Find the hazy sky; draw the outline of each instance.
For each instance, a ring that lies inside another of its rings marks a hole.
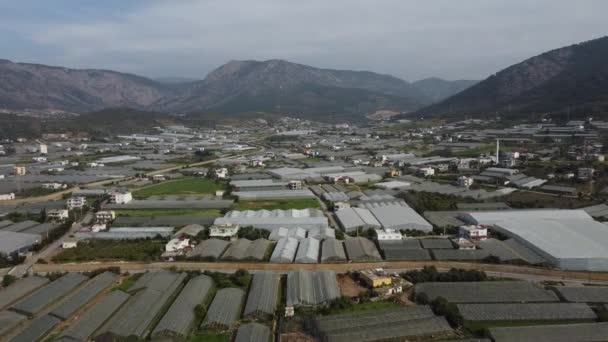
[[[215,1],[173,0],[46,0],[42,1],[14,0],[0,0],[0,58],[70,67],[111,69],[154,77],[176,76],[202,78],[212,69],[232,59],[253,59],[262,60],[278,58],[319,67],[365,70],[392,74],[410,81],[432,76],[454,79],[482,79],[500,69],[547,50],[603,36],[608,34],[608,0],[435,0],[431,1],[387,0],[219,0]]]

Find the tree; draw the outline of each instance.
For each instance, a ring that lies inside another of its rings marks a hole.
[[[2,286],[5,287],[6,287],[12,284],[16,281],[17,278],[14,276],[9,274],[5,274],[2,281]]]

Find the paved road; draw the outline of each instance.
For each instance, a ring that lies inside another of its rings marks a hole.
[[[17,277],[22,277],[36,264],[38,260],[47,260],[51,258],[59,247],[62,245],[65,240],[69,235],[73,234],[82,227],[82,223],[87,223],[91,221],[93,217],[92,213],[87,213],[80,222],[75,222],[67,233],[55,241],[48,245],[40,252],[31,254],[23,263],[13,268],[9,273]]]
[[[54,264],[35,264],[32,270],[36,272],[85,272],[107,267],[120,267],[123,272],[140,272],[175,267],[182,270],[218,270],[231,271],[239,269],[254,271],[270,270],[280,272],[302,269],[311,270],[332,270],[338,272],[376,268],[383,268],[387,270],[404,270],[419,269],[425,266],[434,266],[441,270],[448,270],[452,268],[486,271],[493,275],[500,276],[534,280],[549,280],[558,281],[569,280],[583,282],[592,282],[608,284],[608,272],[601,273],[597,272],[580,272],[509,265],[502,265],[456,262],[432,261],[388,261],[364,263],[305,264],[252,263],[224,262],[156,262],[152,263],[120,261],[116,262],[101,262]]]

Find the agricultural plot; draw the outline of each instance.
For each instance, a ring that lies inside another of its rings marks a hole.
[[[94,260],[110,260],[114,259],[129,260],[155,260],[159,258],[162,253],[164,245],[162,241],[147,240],[143,241],[132,241],[124,240],[120,241],[112,240],[92,240],[85,243],[80,243],[77,247],[69,249],[63,250],[52,259],[57,262],[72,262]]]
[[[600,304],[608,303],[608,287],[596,286],[561,286],[555,288],[561,297],[565,299],[565,301],[569,302],[586,303],[593,303]]]
[[[218,291],[210,306],[206,316],[201,326],[203,328],[212,328],[220,330],[231,330],[239,318],[243,301],[245,294],[243,290],[236,288],[225,288]]]
[[[123,337],[134,336],[144,339],[148,334],[152,323],[159,318],[162,309],[178,290],[185,279],[186,275],[182,273],[175,273],[167,271],[159,271],[152,273],[148,273],[143,276],[132,286],[130,290],[134,295],[121,308],[100,330],[100,335],[106,335]]]
[[[178,195],[205,194],[214,194],[215,191],[224,189],[224,185],[207,178],[182,178],[175,180],[171,180],[145,187],[135,191],[133,195],[139,198],[143,198],[151,196]]]
[[[321,262],[343,262],[347,261],[343,241],[331,238],[329,239],[325,239],[322,244],[321,253]]]
[[[278,300],[279,284],[279,275],[273,272],[259,272],[259,273],[254,274],[243,316],[247,318],[270,318],[274,316]]]
[[[266,342],[271,341],[271,333],[270,329],[266,326],[258,323],[248,323],[240,326],[238,330],[235,338],[235,342]]]
[[[175,217],[178,216],[203,216],[218,217],[222,215],[220,209],[183,208],[177,208],[175,209],[121,209],[115,210],[117,217],[118,224],[125,223],[120,220],[124,220],[126,217],[131,218],[138,218],[142,217],[147,218],[153,218],[171,216]]]
[[[491,255],[487,251],[478,249],[474,250],[443,249],[431,249],[431,254],[435,260],[449,260],[472,261],[481,261]]]
[[[177,198],[169,200],[170,199],[160,200],[158,199],[134,200],[126,204],[109,204],[103,207],[104,209],[117,210],[155,210],[188,209],[225,209],[230,208],[233,204],[232,200],[211,199],[181,200]]]
[[[49,280],[46,278],[35,276],[31,276],[19,280],[4,289],[0,290],[0,309],[3,309],[11,304],[17,300],[21,298],[35,290],[49,283]]]
[[[79,341],[83,341],[86,340],[107,321],[130,297],[127,293],[120,291],[113,291],[99,301],[86,312],[78,318],[79,319],[64,331],[61,336]]]
[[[407,239],[409,240],[389,241],[380,241],[379,243],[380,247],[383,251],[385,259],[390,261],[405,260],[432,260],[428,250],[422,249],[418,239]]]
[[[521,281],[489,281],[485,282],[451,282],[429,283],[420,283],[415,286],[415,292],[417,295],[424,294],[431,300],[442,297],[452,303],[511,303],[558,302],[559,300],[554,292],[542,289],[537,285],[531,282]]]
[[[256,210],[295,209],[320,208],[320,204],[316,198],[295,198],[297,199],[271,200],[251,200],[239,201],[235,203],[234,210]]]
[[[420,243],[421,243],[423,248],[428,249],[454,249],[454,247],[451,241],[447,239],[430,238],[428,239],[420,239]]]
[[[32,316],[41,311],[48,306],[57,301],[65,296],[82,283],[89,279],[85,276],[77,273],[69,273],[44,286],[31,294],[31,295],[16,303],[11,307],[16,311],[27,315]]]
[[[314,322],[315,335],[319,336],[321,341],[334,342],[348,342],[382,340],[401,340],[409,338],[419,338],[430,335],[437,336],[447,336],[452,333],[452,329],[444,318],[435,316],[430,308],[426,306],[418,306],[414,307],[391,309],[317,317]]]
[[[230,244],[230,242],[224,240],[216,239],[209,239],[201,242],[188,253],[188,258],[200,258],[206,260],[215,260],[219,259],[226,249]]]
[[[363,261],[377,261],[382,259],[375,245],[371,240],[360,237],[355,238],[347,238],[344,242],[344,246],[349,259],[350,260],[358,262]]]
[[[495,342],[515,342],[526,341],[549,342],[597,341],[604,341],[608,335],[608,322],[602,322],[600,323],[560,324],[543,325],[535,326],[505,327],[495,327],[489,329],[489,335]]]
[[[265,259],[267,252],[272,244],[271,242],[265,239],[259,239],[252,241],[245,239],[238,239],[230,244],[230,245],[224,253],[221,259],[228,260],[250,260],[261,261]]]
[[[313,272],[302,270],[289,272],[287,280],[287,306],[312,305],[319,305],[340,297],[340,292],[337,280],[336,275],[333,271],[321,271]]]
[[[279,239],[270,258],[270,262],[281,263],[292,263],[294,260],[296,252],[298,248],[299,243],[297,239],[289,237]]]
[[[532,303],[528,304],[512,303],[502,303],[500,304],[457,304],[457,307],[464,320],[470,322],[495,322],[506,321],[510,322],[521,321],[535,321],[533,322],[548,321],[554,322],[561,321],[594,321],[597,317],[591,308],[585,304],[577,303]]]
[[[198,304],[202,304],[209,295],[213,285],[213,280],[209,277],[205,275],[199,275],[189,281],[160,321],[154,330],[153,337],[158,338],[164,337],[173,338],[186,338],[192,328],[196,318],[194,309]]]
[[[67,319],[79,309],[91,300],[105,289],[109,287],[116,281],[117,277],[116,275],[110,272],[103,272],[87,282],[84,286],[80,288],[58,307],[52,310],[50,314],[63,320]]]
[[[0,311],[0,337],[6,334],[19,325],[27,320],[26,316],[10,311],[6,310],[4,311]]]
[[[11,342],[26,342],[39,341],[44,337],[56,326],[61,322],[58,318],[48,315],[44,315],[44,316],[34,319],[28,327],[12,339]]]

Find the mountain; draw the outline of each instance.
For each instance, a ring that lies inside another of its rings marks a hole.
[[[80,113],[97,111],[108,108],[130,108],[142,111],[179,112],[202,116],[209,113],[228,115],[256,112],[296,115],[317,119],[356,119],[377,111],[396,112],[406,112],[418,109],[432,102],[424,92],[411,84],[396,77],[364,71],[321,69],[280,60],[258,61],[233,61],[221,66],[199,81],[170,79],[154,80],[134,75],[105,70],[80,70],[24,63],[18,63],[2,60],[0,64],[0,109],[19,110],[62,110]]]
[[[439,103],[419,110],[415,115],[427,115],[460,118],[466,116],[482,117],[499,114],[502,118],[523,118],[535,115],[550,113],[554,115],[571,114],[579,117],[591,114],[607,116],[608,110],[608,36],[589,41],[553,50],[531,58],[502,70],[471,87]]]
[[[72,111],[92,111],[110,107],[121,107],[144,108],[151,106],[162,98],[168,96],[173,92],[171,88],[143,77],[106,70],[81,70],[24,63],[15,63],[5,60],[0,60],[0,108],[16,110],[29,109],[58,109]]]
[[[363,71],[321,69],[280,60],[267,61],[231,61],[208,74],[204,80],[192,84],[175,96],[166,98],[158,103],[158,109],[185,112],[205,110],[226,113],[258,111],[265,112],[285,112],[309,114],[315,114],[320,116],[346,114],[364,114],[381,109],[408,111],[416,109],[430,102],[423,93],[407,82],[392,76]]]
[[[458,80],[450,81],[435,77],[431,77],[411,83],[412,85],[419,90],[429,99],[434,103],[438,102],[454,95],[470,87],[479,82],[476,80]]]
[[[200,79],[189,78],[183,77],[162,77],[160,78],[156,78],[153,80],[159,83],[160,83],[172,85],[177,84],[191,83],[193,82],[200,81]]]

